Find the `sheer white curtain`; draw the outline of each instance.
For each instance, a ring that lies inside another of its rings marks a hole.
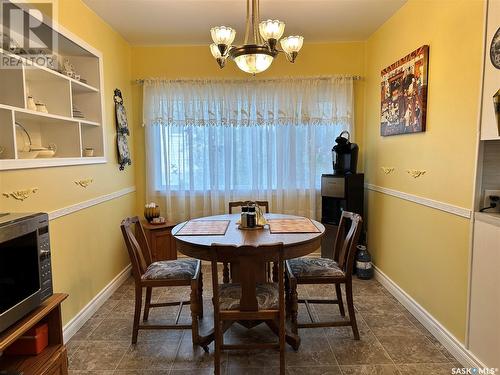
[[[342,130],[349,130],[353,136],[353,78],[344,76],[329,77],[226,81],[216,80],[180,80],[176,81],[150,80],[144,82],[144,112],[147,172],[147,198],[160,204],[169,219],[180,220],[227,212],[227,202],[233,200],[269,200],[272,211],[317,218],[320,212],[320,178],[322,173],[332,173],[331,150],[335,138]]]

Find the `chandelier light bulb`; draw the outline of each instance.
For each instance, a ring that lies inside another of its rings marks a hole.
[[[259,30],[260,34],[265,41],[272,39],[279,40],[282,36],[284,32],[285,28],[285,23],[281,21],[277,20],[272,20],[268,19],[268,20],[260,22],[259,26]]]
[[[290,37],[283,38],[280,42],[284,52],[288,53],[286,54],[298,53],[302,47],[304,38],[301,36],[288,36]]]
[[[273,57],[269,55],[265,54],[247,54],[235,57],[234,60],[239,68],[244,71],[251,74],[255,74],[260,73],[264,71],[269,68],[273,61]]]
[[[220,26],[216,27],[212,27],[210,31],[213,42],[217,45],[224,45],[229,46],[233,42],[235,38],[236,32],[233,28],[224,26]]]
[[[222,58],[222,55],[219,48],[218,48],[217,44],[213,43],[210,46],[210,50],[212,54],[213,57],[217,59],[220,58]]]

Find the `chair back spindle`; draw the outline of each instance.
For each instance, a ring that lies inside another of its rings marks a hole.
[[[236,208],[240,207],[245,206],[251,203],[256,203],[259,207],[264,208],[265,213],[269,213],[269,202],[267,201],[250,201],[246,200],[248,201],[239,201],[229,202],[228,212],[231,214],[233,213],[233,209]]]
[[[127,248],[132,266],[132,270],[134,274],[134,278],[139,279],[146,271],[148,267],[152,262],[152,258],[145,234],[139,218],[136,216],[124,219],[121,224],[121,228]]]
[[[362,227],[361,225],[362,219],[360,215],[345,211],[342,214],[335,242],[334,255],[334,260],[336,260],[340,268],[347,274],[352,274],[353,263],[356,250]]]

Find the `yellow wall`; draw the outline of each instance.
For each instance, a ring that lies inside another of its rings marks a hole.
[[[437,0],[431,1],[411,0],[368,39],[366,53],[366,102],[364,142],[366,179],[368,183],[405,192],[467,208],[472,208],[480,80],[484,1],[456,0],[451,1]],[[375,192],[368,192],[368,242],[377,266],[417,301],[462,342],[465,336],[469,239],[469,220]],[[430,45],[427,129],[425,133],[387,137],[380,137],[380,70],[424,44]],[[428,172],[416,180],[406,173],[406,169],[420,169]],[[386,176],[380,167],[395,167],[395,172]]]
[[[135,185],[134,166],[126,168],[125,172],[119,172],[116,160],[115,131],[113,96],[113,88],[121,88],[130,117],[133,115],[131,103],[131,49],[128,43],[90,10],[79,0],[65,0],[59,2],[58,20],[61,25],[104,54],[104,69],[105,129],[108,152],[108,163],[95,165],[47,168],[0,172],[0,192],[11,191],[34,187],[39,187],[38,192],[23,202],[0,196],[0,211],[24,212],[41,211],[48,212]],[[70,297],[63,305],[63,318],[66,323],[73,317],[128,264],[128,258],[119,229],[120,219],[135,212],[135,192],[122,197],[52,221],[50,230],[53,262],[54,291],[69,293]],[[85,189],[76,185],[73,181],[85,178],[93,178],[95,182]]]
[[[157,77],[170,79],[175,78],[249,78],[249,75],[240,71],[233,62],[228,62],[225,68],[220,70],[212,56],[207,45],[201,46],[169,46],[147,47],[132,47],[132,75],[133,79]],[[269,70],[258,75],[255,79],[262,78],[292,76],[310,76],[340,74],[362,75],[364,71],[364,42],[351,42],[347,43],[313,44],[305,44],[295,64],[288,63],[284,56],[279,56],[273,63]],[[144,184],[145,180],[144,150],[144,130],[140,127],[142,110],[142,88],[139,84],[133,87],[134,123],[137,127],[135,139],[136,152],[138,210],[142,209],[145,198]],[[360,144],[360,148],[363,149],[364,81],[355,81],[355,118],[356,142]]]

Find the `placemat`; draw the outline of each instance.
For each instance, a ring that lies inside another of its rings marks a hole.
[[[267,219],[270,228],[270,232],[275,234],[280,233],[319,233],[320,231],[309,218],[301,218],[299,219]]]
[[[230,222],[229,220],[192,220],[194,221],[189,221],[174,235],[181,236],[219,235],[224,235],[227,229]]]

